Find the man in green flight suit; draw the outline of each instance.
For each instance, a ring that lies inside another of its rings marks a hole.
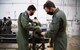
[[[52,41],[52,45],[51,43],[52,46],[54,43],[54,48],[53,46],[54,50],[66,50],[67,48],[67,41],[66,28],[66,17],[64,12],[58,8],[56,8],[54,3],[51,1],[47,1],[44,5],[43,7],[44,9],[47,13],[47,14],[52,15],[52,21],[49,26],[50,29],[48,30],[46,36],[48,34]],[[46,32],[41,33],[44,35],[45,33]]]
[[[32,21],[29,17],[30,16],[32,16],[36,10],[37,9],[33,6],[35,5],[30,5],[27,9],[27,11],[20,13],[18,20],[18,33],[16,35],[18,46],[18,50],[29,50],[29,45],[28,47],[29,42],[28,37],[29,39],[29,31],[33,31],[39,27],[35,26],[35,27],[31,25]]]

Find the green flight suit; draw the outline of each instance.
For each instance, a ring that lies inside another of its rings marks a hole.
[[[22,12],[24,13],[20,13],[18,20],[18,33],[16,35],[18,46],[18,50],[29,50],[29,45],[28,47],[29,42],[28,37],[29,39],[29,31],[31,30],[32,31],[36,29],[37,27],[32,26],[30,23],[32,23],[32,21],[29,17],[27,12]]]
[[[52,45],[54,44],[54,48],[53,46],[54,50],[67,50],[67,41],[66,28],[66,17],[63,11],[59,10],[59,8],[57,8],[53,14],[52,19],[52,21],[49,26],[50,30],[46,33],[50,36],[48,37],[51,37],[52,41],[53,44]]]

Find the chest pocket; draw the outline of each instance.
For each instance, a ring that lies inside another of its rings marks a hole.
[[[59,19],[56,17],[54,17],[53,16],[52,21],[50,25],[51,29],[54,30],[58,30],[59,28]]]

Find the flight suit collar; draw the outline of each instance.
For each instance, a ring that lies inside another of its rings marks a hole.
[[[59,10],[59,8],[58,8],[54,11],[53,15],[57,13]]]
[[[31,22],[33,21],[29,18],[29,15],[27,11],[25,11],[25,16],[27,16],[30,23]]]
[[[29,19],[29,15],[27,11],[25,11],[25,17],[26,15]]]

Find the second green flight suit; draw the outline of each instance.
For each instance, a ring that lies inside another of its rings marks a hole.
[[[54,48],[53,46],[54,50],[66,50],[67,48],[67,41],[66,28],[66,17],[63,11],[59,10],[59,8],[57,8],[53,14],[52,19],[52,23],[51,21],[49,28],[51,29],[46,33],[51,37],[52,41],[53,44],[52,45],[54,44]]]
[[[29,42],[28,37],[29,39],[29,31],[32,30],[32,31],[36,29],[37,27],[32,26],[30,23],[32,23],[32,21],[29,17],[28,13],[26,12],[24,12],[20,14],[18,20],[18,33],[16,35],[18,46],[18,50],[29,50],[29,45],[28,47]]]

